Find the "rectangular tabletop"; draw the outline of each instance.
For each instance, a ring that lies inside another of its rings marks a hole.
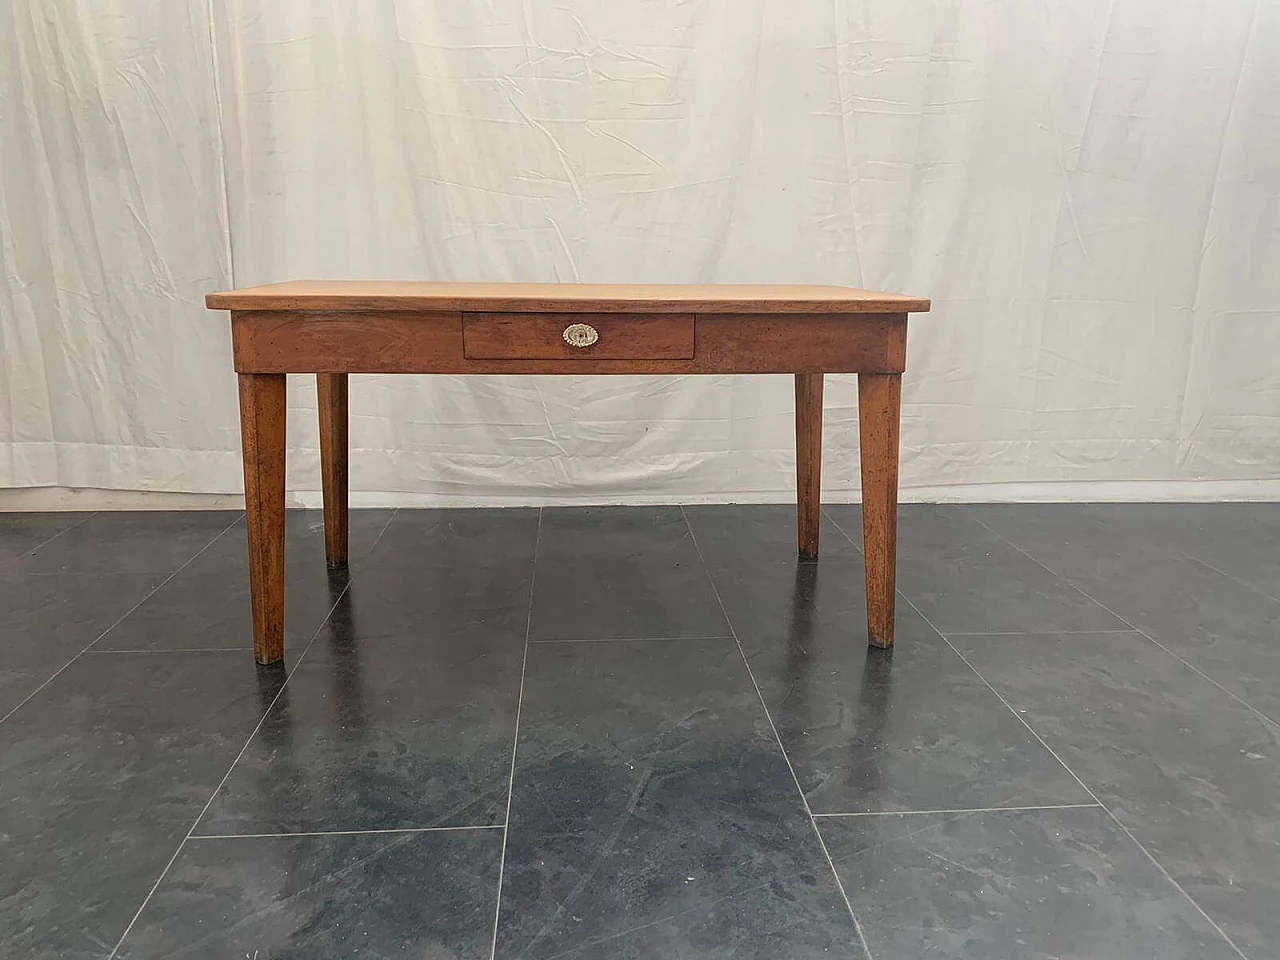
[[[930,300],[831,285],[697,285],[462,283],[399,281],[340,281],[300,280],[209,294],[206,299],[208,309],[240,311],[328,311],[417,312],[462,311],[661,313],[680,312],[743,314],[899,314],[929,311]]]

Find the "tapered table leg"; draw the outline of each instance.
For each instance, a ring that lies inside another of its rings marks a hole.
[[[870,645],[885,648],[892,646],[894,639],[896,573],[896,529],[897,511],[901,374],[860,373],[858,377],[863,526],[866,579],[868,638]]]
[[[818,556],[821,501],[820,492],[824,374],[799,373],[795,375],[796,421],[797,505],[798,552],[801,559],[814,559]]]
[[[239,374],[239,383],[250,579],[255,658],[259,663],[268,664],[282,660],[284,647],[285,451],[286,378],[285,374]]]
[[[348,560],[348,475],[349,444],[348,439],[348,374],[322,374],[317,374],[317,385],[326,559],[330,567],[344,566]]]

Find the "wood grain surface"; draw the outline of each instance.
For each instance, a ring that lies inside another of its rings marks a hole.
[[[694,318],[692,314],[605,314],[581,313],[463,313],[464,356],[469,359],[562,359],[578,361],[589,359],[692,359],[694,355]],[[565,329],[574,324],[588,324],[597,331],[598,340],[589,346],[577,347],[565,341]]]
[[[816,559],[819,552],[819,534],[821,510],[820,495],[824,376],[820,373],[801,373],[795,375],[795,391],[798,555],[805,560]]]
[[[262,665],[282,660],[284,647],[284,609],[286,377],[280,374],[240,374],[239,383],[250,585],[255,658]]]
[[[870,645],[885,648],[893,646],[895,621],[897,517],[901,375],[859,373],[858,378],[862,499],[868,637]]]
[[[552,359],[482,359],[465,357],[462,314],[234,312],[232,318],[235,367],[239,372],[522,374],[674,374],[902,371],[905,365],[906,315],[864,315],[851,322],[843,315],[698,315],[694,325],[695,347],[691,359],[603,359],[577,353]]]
[[[828,313],[850,315],[869,313],[908,313],[929,311],[930,300],[838,286],[808,285],[652,285],[444,283],[403,281],[333,281],[301,280],[207,294],[208,309],[250,311],[322,311],[493,312],[563,312]]]

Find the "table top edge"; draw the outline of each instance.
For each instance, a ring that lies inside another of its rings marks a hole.
[[[758,313],[926,313],[932,305],[928,299],[835,286],[815,285],[478,284],[379,281],[290,281],[285,283],[209,293],[205,301],[209,310],[323,312],[404,311],[423,312],[641,312]]]

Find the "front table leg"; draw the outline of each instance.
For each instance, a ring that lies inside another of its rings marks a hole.
[[[255,659],[263,665],[283,660],[284,639],[285,459],[286,380],[285,374],[239,374],[239,384],[250,578]]]
[[[896,536],[901,374],[859,373],[858,378],[862,496],[868,635],[870,645],[883,648],[891,647],[894,640],[896,569]]]

